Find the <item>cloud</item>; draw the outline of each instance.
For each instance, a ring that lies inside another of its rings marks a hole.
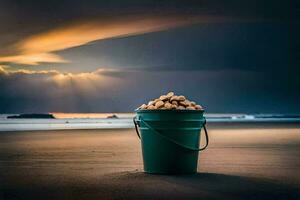
[[[71,91],[76,87],[76,91],[80,91],[83,93],[90,93],[97,92],[95,88],[102,88],[119,83],[123,74],[127,72],[115,69],[102,69],[100,68],[94,71],[89,72],[75,73],[64,73],[57,70],[37,70],[39,71],[22,69],[16,70],[12,70],[8,67],[4,66],[0,66],[0,80],[4,80],[3,85],[5,90],[7,89],[8,83],[24,85],[28,84],[27,88],[34,87],[32,83],[44,85],[45,83],[48,85],[54,86],[58,88],[65,88],[67,92]],[[15,80],[19,80],[15,83],[13,81]],[[21,82],[24,81],[24,83]]]
[[[3,75],[7,74],[6,68],[8,68],[8,66],[4,65],[0,65],[0,75],[1,75],[5,74]]]
[[[64,73],[57,70],[31,70],[23,69],[15,70],[11,70],[9,66],[5,65],[0,65],[0,77],[1,75],[10,76],[15,76],[20,75],[18,76],[35,75],[46,75],[53,78],[54,80],[58,77],[59,77],[65,80],[70,79],[90,78],[100,76],[102,76],[121,77],[121,74],[125,73],[126,71],[118,69],[106,69],[100,68],[90,72],[74,73]]]
[[[6,56],[0,57],[0,62],[12,63],[30,65],[37,65],[40,63],[64,63],[68,62],[68,61],[57,55],[52,53],[30,53],[26,54],[25,52],[25,54],[15,55],[10,56]]]
[[[80,1],[71,1],[67,0],[55,1],[37,1],[33,3],[10,0],[10,1],[1,2],[0,11],[0,21],[1,25],[0,34],[0,63],[12,63],[30,65],[38,65],[41,63],[66,63],[74,60],[68,60],[56,52],[66,49],[84,45],[94,41],[110,38],[154,32],[196,23],[227,22],[270,21],[281,19],[287,20],[289,25],[293,23],[296,19],[297,7],[292,4],[270,3],[254,1],[236,1],[225,2],[212,0],[210,1],[182,1],[178,0],[166,1],[129,1],[115,0],[105,3],[102,1],[90,1],[84,4]],[[294,23],[297,28],[298,24]]]
[[[8,76],[21,75],[28,75],[45,74],[58,74],[60,73],[56,70],[43,70],[39,71],[31,70],[22,69],[18,70],[11,70],[9,66],[4,65],[0,65],[0,76],[1,74],[4,75]]]
[[[114,69],[98,69],[90,72],[74,73],[65,73],[55,70],[14,70],[0,65],[0,89],[1,93],[0,98],[0,113],[23,112],[63,112],[74,112],[77,107],[79,112],[97,112],[101,111],[108,112],[118,111],[115,109],[120,109],[121,104],[119,105],[115,100],[115,96],[126,91],[126,88],[130,88],[127,84],[128,80],[124,79],[121,75],[122,71]],[[124,71],[125,76],[129,73]]]
[[[71,111],[76,107],[83,111],[85,108],[87,112],[91,112],[90,108],[91,104],[96,104],[97,100],[102,104],[97,106],[109,112],[109,107],[102,103],[113,97],[115,90],[122,90],[124,80],[119,76],[113,76],[114,72],[120,74],[119,70],[111,70],[99,69],[91,72],[75,73],[65,73],[55,70],[12,70],[11,68],[0,66],[0,89],[1,93],[0,98],[0,112],[32,112],[63,111]],[[113,105],[110,101],[109,106]]]
[[[37,65],[41,63],[64,63],[69,62],[54,52],[87,44],[93,41],[117,37],[121,37],[159,31],[194,23],[199,22],[199,17],[195,16],[167,16],[160,15],[156,16],[137,16],[109,19],[111,20],[103,20],[83,21],[70,24],[55,28],[45,32],[33,35],[15,43],[13,45],[19,53],[15,55],[5,56],[0,56],[0,62],[5,63],[13,63],[29,65]]]
[[[179,94],[183,94],[204,106],[208,112],[234,112],[261,113],[265,112],[272,113],[280,112],[284,113],[300,111],[299,103],[299,80],[292,85],[290,83],[290,75],[268,73],[268,74],[238,70],[232,70],[214,71],[210,70],[202,71],[148,71],[136,70],[126,71],[98,69],[94,71],[79,73],[64,73],[53,70],[48,71],[22,70],[12,70],[9,68],[0,66],[0,113],[23,112],[31,113],[34,112],[131,112],[139,105],[169,91],[173,91]],[[276,79],[276,82],[265,82],[266,79],[271,80]]]

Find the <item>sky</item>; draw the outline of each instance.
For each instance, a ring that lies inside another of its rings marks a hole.
[[[300,113],[300,76],[300,5],[297,1],[217,0],[192,1],[166,0],[157,1],[117,0],[106,1],[52,0],[39,1],[29,0],[0,0],[0,113],[67,112],[133,112],[136,107],[169,91],[184,95],[202,105],[208,113]]]

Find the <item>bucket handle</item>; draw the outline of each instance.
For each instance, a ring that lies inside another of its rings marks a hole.
[[[138,121],[136,116],[135,118],[134,116],[133,120],[135,127],[136,132],[138,137],[141,139],[140,134],[138,129],[139,123],[140,122],[141,122],[147,126],[148,128],[161,137],[179,146],[188,150],[197,151],[201,151],[207,148],[207,147],[209,143],[209,139],[207,130],[205,124],[206,126],[206,118],[203,125],[203,126],[205,134],[206,142],[205,146],[201,148],[194,148],[181,144],[174,140],[170,138],[163,135],[153,128],[146,122],[140,117]]]

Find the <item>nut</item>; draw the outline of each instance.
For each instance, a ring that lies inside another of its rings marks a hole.
[[[170,102],[174,105],[178,106],[178,102],[176,101],[175,101]]]
[[[157,101],[155,104],[156,109],[157,109],[163,106],[164,104],[164,102],[162,101]]]
[[[170,92],[166,95],[168,98],[169,100],[173,95],[174,97],[174,92]]]
[[[139,108],[140,109],[147,109],[148,106],[146,104],[142,104]]]
[[[197,106],[196,104],[195,109],[199,110],[203,110],[202,106],[198,105]]]
[[[186,107],[190,106],[190,101],[186,100],[182,101],[179,101],[179,104],[185,106]]]
[[[168,99],[168,96],[167,95],[163,95],[158,98],[162,101],[164,101]]]
[[[179,97],[178,95],[178,100],[181,101],[182,101],[186,100],[185,96],[180,95]]]
[[[171,104],[171,108],[173,109],[177,109],[177,105]]]
[[[172,108],[172,104],[168,102],[167,101],[164,105],[165,108],[170,109]]]
[[[180,106],[177,107],[177,109],[181,110],[185,110],[185,107],[180,105]]]
[[[155,103],[155,101],[149,101],[148,104],[148,106],[156,104]]]
[[[182,95],[178,96],[173,93],[175,92],[170,92],[165,95],[161,95],[159,98],[149,101],[148,104],[143,104],[137,109],[143,109],[152,110],[156,109],[165,110],[177,109],[178,110],[203,110],[202,106],[198,105],[193,101],[189,101],[186,97]]]
[[[153,105],[150,105],[150,107],[149,105],[147,109],[150,110],[156,109],[157,108]]]
[[[196,110],[196,108],[191,106],[186,107],[187,110]]]
[[[193,101],[191,101],[190,104],[192,106],[196,106],[196,103]]]
[[[154,100],[155,103],[161,100],[158,98]]]
[[[173,101],[179,101],[179,97],[175,95],[171,97],[170,99],[171,103]]]

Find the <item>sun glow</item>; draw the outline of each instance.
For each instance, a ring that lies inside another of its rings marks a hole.
[[[40,63],[54,62],[55,63],[64,63],[68,62],[68,61],[57,55],[52,53],[35,53],[37,54],[30,53],[28,54],[24,53],[26,54],[12,56],[8,56],[0,57],[0,62],[7,62],[19,64],[33,65],[37,65]]]
[[[30,65],[37,65],[41,63],[64,63],[69,61],[55,53],[55,52],[74,47],[81,46],[93,41],[106,39],[110,38],[141,34],[151,32],[159,31],[194,23],[199,21],[199,18],[195,16],[142,16],[136,17],[128,17],[106,20],[83,21],[74,23],[60,27],[55,28],[46,32],[33,35],[18,42],[13,46],[16,46],[19,53],[15,55],[5,56],[0,57],[0,62],[5,62]]]
[[[62,87],[66,86],[70,84],[75,84],[79,86],[80,87],[87,89],[87,88],[91,88],[89,83],[93,81],[100,81],[101,79],[101,74],[98,74],[93,72],[89,72],[87,73],[80,73],[76,74],[70,73],[60,73],[56,75],[53,76],[52,79],[57,85]]]
[[[29,76],[43,76],[43,80],[52,83],[60,88],[66,88],[70,89],[71,88],[85,92],[95,92],[98,90],[110,86],[108,85],[117,84],[120,80],[120,78],[112,76],[106,74],[120,73],[120,71],[115,69],[116,70],[108,69],[98,69],[94,71],[89,72],[75,73],[65,73],[55,70],[27,70],[23,69],[17,70],[12,70],[6,66],[0,66],[0,75],[2,74],[6,76],[24,76],[22,77]]]

